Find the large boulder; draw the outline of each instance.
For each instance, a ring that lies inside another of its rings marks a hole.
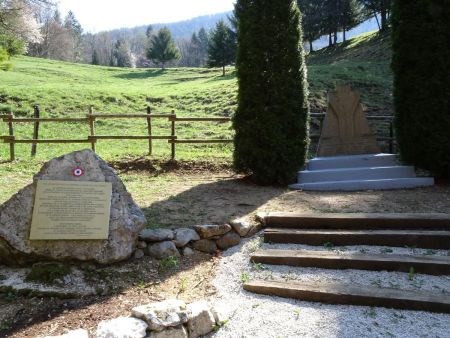
[[[51,160],[44,165],[38,174],[34,175],[34,182],[20,191],[0,207],[0,264],[15,265],[22,265],[41,260],[64,260],[91,261],[103,264],[113,263],[129,258],[135,249],[139,232],[146,226],[145,216],[133,200],[119,177],[108,164],[101,159],[92,150],[81,150]],[[112,193],[108,240],[52,240],[30,241],[29,237],[37,180],[112,182]],[[73,176],[73,169],[79,166],[83,167],[84,175],[79,177]]]

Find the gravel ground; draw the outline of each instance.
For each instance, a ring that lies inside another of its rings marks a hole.
[[[215,338],[224,337],[286,338],[291,337],[388,337],[450,337],[450,315],[425,312],[354,306],[344,306],[328,305],[254,294],[242,290],[242,280],[247,278],[255,279],[342,282],[363,285],[370,287],[391,287],[412,290],[425,290],[450,294],[450,276],[432,276],[417,274],[410,276],[406,273],[350,270],[333,270],[266,265],[262,266],[249,263],[249,255],[260,247],[266,249],[295,249],[324,250],[324,247],[310,247],[302,245],[274,245],[262,244],[258,238],[245,241],[240,245],[225,252],[212,285],[218,289],[217,297],[213,300],[214,304],[228,321],[219,331],[211,336]],[[351,246],[344,248],[335,248],[331,250],[350,252],[369,252],[378,253],[392,250],[392,254],[422,254],[443,256],[448,255],[447,251],[433,251],[417,249],[373,247],[363,246]]]

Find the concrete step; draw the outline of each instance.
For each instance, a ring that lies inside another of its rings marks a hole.
[[[346,168],[369,167],[381,167],[396,166],[396,155],[392,154],[387,154],[381,153],[379,154],[373,154],[355,155],[345,156],[323,157],[319,157],[312,159],[308,161],[308,170],[322,170],[331,169]]]
[[[415,177],[413,178],[399,178],[383,179],[361,180],[332,181],[309,183],[299,183],[290,185],[289,187],[296,190],[319,191],[348,191],[373,190],[409,189],[413,188],[430,186],[434,185],[434,179],[429,177]]]
[[[443,313],[450,313],[450,296],[440,293],[427,292],[416,290],[412,291],[389,288],[377,288],[364,286],[350,285],[339,283],[301,283],[270,281],[260,281],[256,280],[244,284],[243,288],[248,291],[260,294],[298,299],[304,301],[318,302],[330,304],[355,305],[372,306]]]
[[[404,178],[416,178],[414,167],[410,166],[390,166],[388,167],[371,167],[349,168],[330,169],[322,170],[306,170],[298,173],[298,183],[303,184],[310,183],[334,181],[365,180],[383,179]]]
[[[377,271],[391,271],[410,272],[412,267],[416,273],[435,275],[450,275],[450,257],[424,256],[384,254],[362,254],[354,253],[350,254],[325,251],[291,250],[260,250],[251,256],[250,262],[274,265],[282,265],[331,269],[355,269]]]
[[[279,212],[273,212],[259,216],[265,227],[280,228],[313,229],[333,229],[364,230],[409,229],[446,230],[450,231],[450,215],[442,213],[408,213],[404,214],[398,213],[335,213],[313,214],[303,214]]]
[[[415,247],[429,249],[450,249],[450,231],[410,230],[328,230],[324,229],[314,230],[285,229],[275,228],[267,228],[264,233],[264,241],[270,243],[285,243],[302,244],[318,246],[322,246],[327,243],[338,246],[353,245],[373,245],[378,246],[407,247]]]

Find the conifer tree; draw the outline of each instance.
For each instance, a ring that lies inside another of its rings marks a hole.
[[[236,46],[235,39],[233,33],[223,20],[220,20],[211,34],[210,42],[208,52],[208,63],[207,61],[209,67],[222,67],[223,71],[223,76],[225,76],[225,67],[235,61],[236,50]]]
[[[396,135],[401,157],[406,162],[421,168],[431,170],[436,176],[450,177],[450,71],[450,49],[449,45],[450,37],[450,0],[418,0],[410,1],[396,0],[393,5],[392,18],[393,52],[392,66],[394,73],[394,94]]]
[[[165,70],[166,63],[180,58],[180,52],[176,46],[169,29],[163,26],[158,32],[158,33],[152,36],[150,46],[147,52],[147,57],[151,60],[158,64],[161,64],[161,68]]]
[[[252,1],[238,0],[235,10],[238,23],[238,50],[236,63],[238,82],[238,107],[233,119],[233,126],[235,130],[235,140],[234,165],[237,171],[251,174],[254,180],[262,184],[286,184],[294,181],[298,170],[304,165],[309,141],[308,132],[309,112],[307,98],[306,68],[302,43],[301,20],[300,12],[294,0],[256,0]]]

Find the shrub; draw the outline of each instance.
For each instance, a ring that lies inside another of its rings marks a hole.
[[[307,98],[306,70],[302,40],[300,13],[294,0],[257,0],[253,1],[239,0],[236,5],[236,15],[238,22],[238,48],[236,64],[239,90],[237,111],[233,119],[233,126],[236,132],[235,139],[234,166],[237,171],[251,174],[255,181],[262,184],[285,184],[294,181],[297,172],[305,162],[308,143],[308,124],[309,112]]]
[[[418,167],[432,171],[435,175],[443,177],[450,177],[450,107],[449,103],[450,95],[449,87],[450,81],[450,20],[450,0],[420,0],[410,1],[395,0],[393,7],[392,19],[393,49],[394,93],[396,134],[402,160]]]

